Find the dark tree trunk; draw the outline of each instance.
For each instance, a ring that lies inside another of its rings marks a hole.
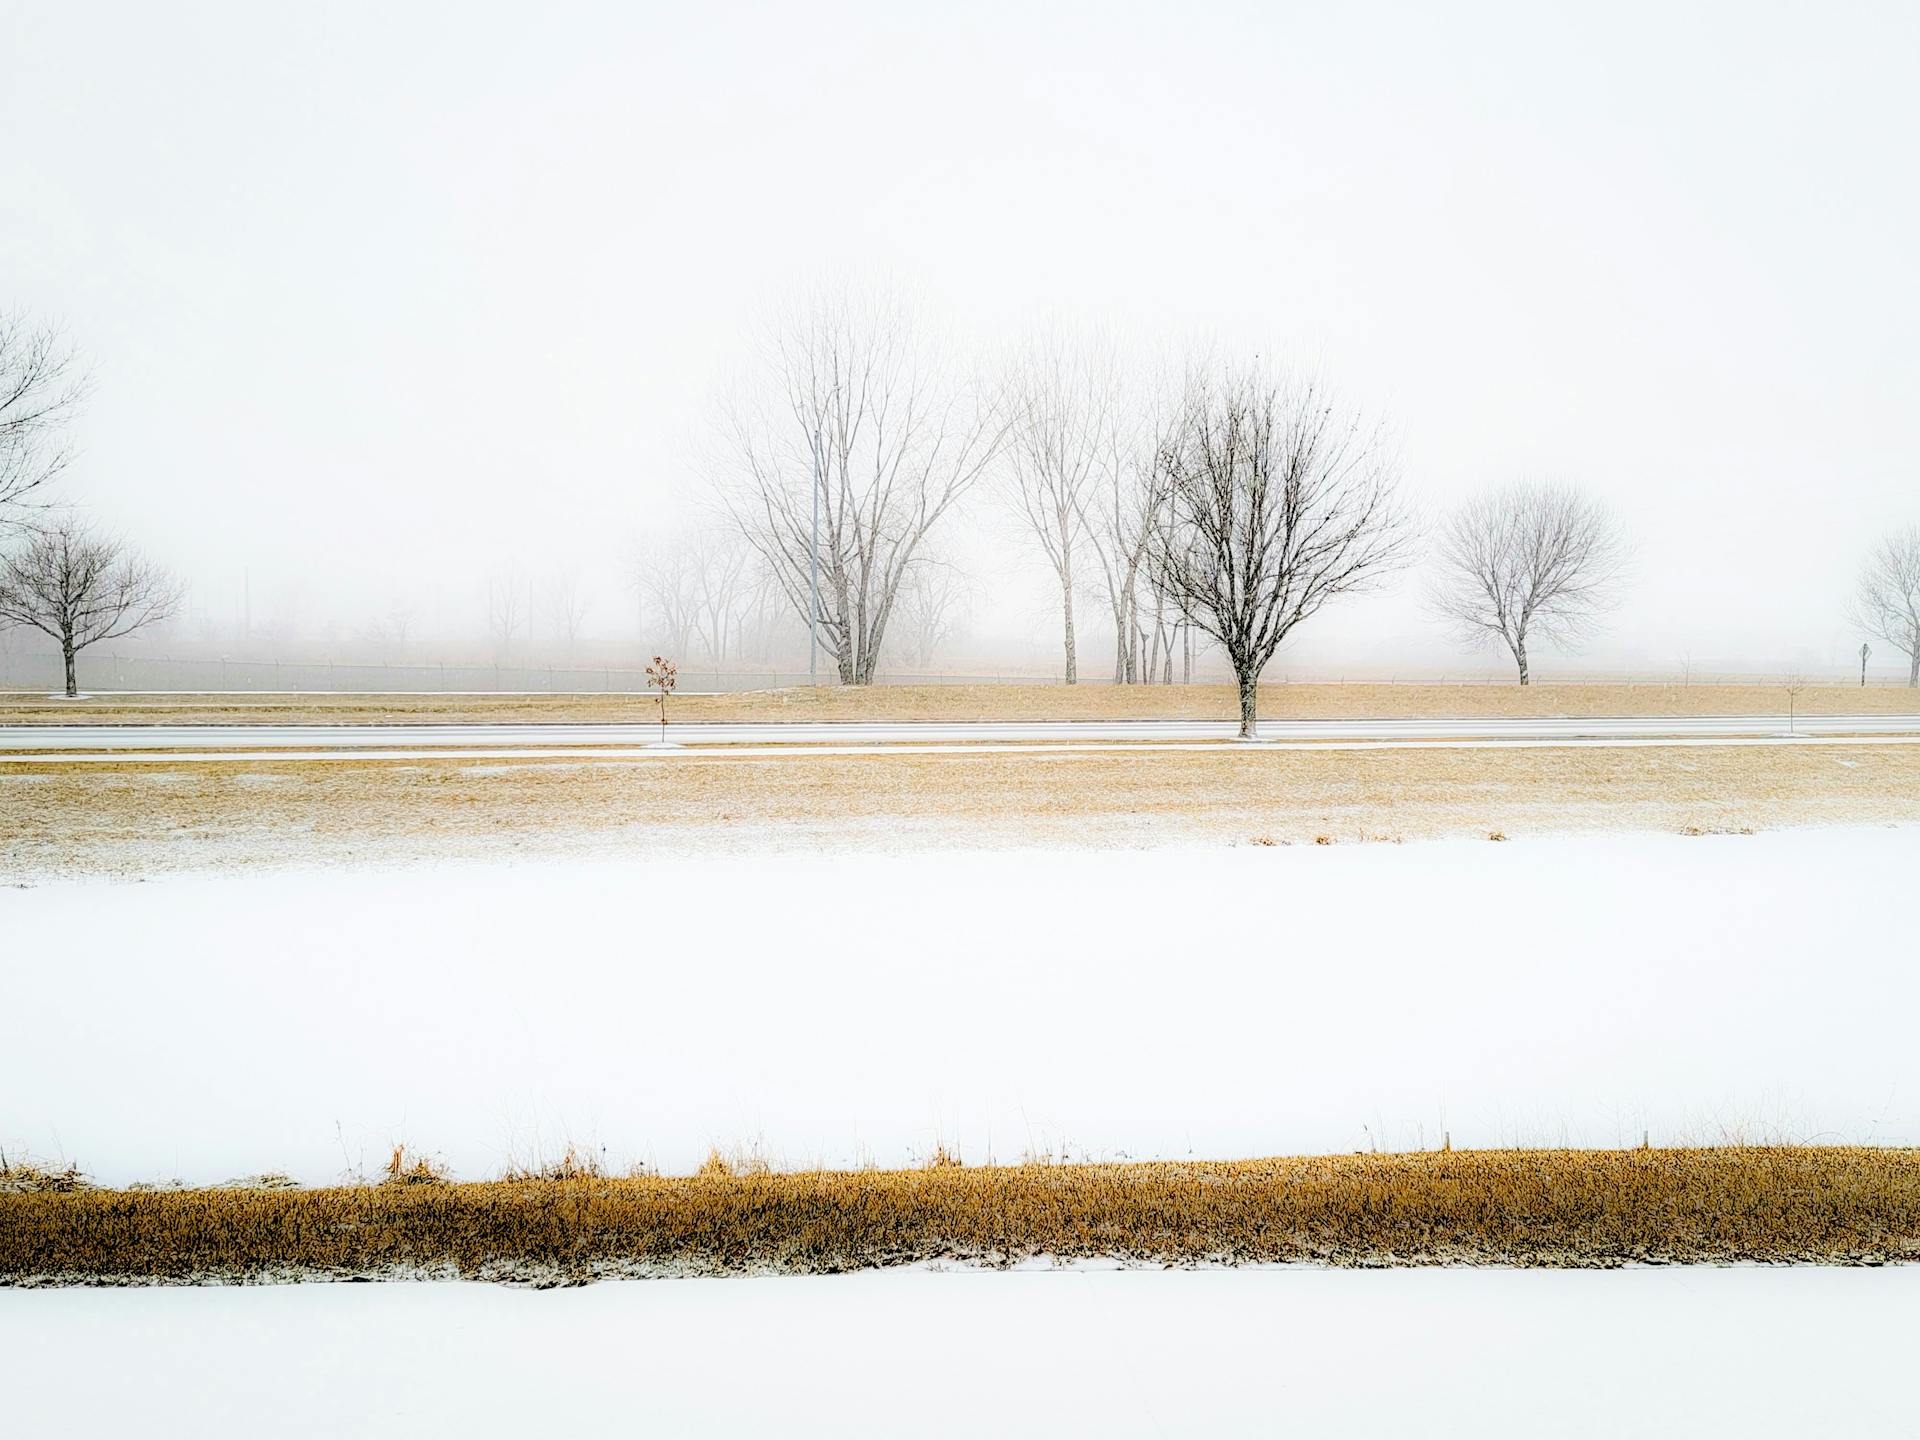
[[[1519,685],[1524,686],[1530,685],[1530,675],[1528,658],[1525,641],[1517,641],[1514,647],[1514,652],[1518,667]]]
[[[76,663],[76,650],[69,644],[63,644],[63,651],[65,678],[65,693],[68,698],[77,698]]]
[[[1917,650],[1911,659],[1910,667],[1909,688],[1920,688],[1920,650]]]
[[[1256,737],[1258,673],[1243,669],[1238,672],[1238,684],[1240,707],[1240,719],[1239,738],[1251,739]]]

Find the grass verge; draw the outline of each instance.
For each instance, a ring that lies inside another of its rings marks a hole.
[[[1309,683],[1262,684],[1258,711],[1263,719],[1330,719],[1785,715],[1791,703],[1801,715],[1910,714],[1920,712],[1920,689],[1826,684],[1810,686],[1791,699],[1784,685],[1563,683],[1503,684]],[[672,703],[671,719],[681,722],[883,721],[1236,720],[1238,692],[1227,684],[1130,686],[1075,684],[821,686],[678,696]],[[104,724],[649,723],[658,713],[646,695],[313,694],[280,692],[249,694],[98,694],[77,702],[50,698],[42,691],[0,691],[0,724]]]
[[[932,1261],[1002,1265],[1043,1257],[1176,1265],[1304,1262],[1343,1266],[1470,1264],[1602,1268],[1631,1263],[1880,1263],[1920,1260],[1920,1151],[1848,1147],[1765,1147],[1620,1151],[1494,1151],[1103,1165],[938,1166],[917,1170],[738,1174],[716,1165],[688,1177],[517,1179],[478,1183],[377,1184],[324,1189],[54,1190],[0,1194],[0,1281],[15,1284],[207,1283],[292,1279],[463,1277],[549,1284],[625,1275],[823,1273]]]
[[[1614,830],[1701,834],[1807,825],[1909,823],[1920,816],[1920,745],[1806,746],[1469,750],[1271,751],[1225,749],[1133,753],[720,757],[658,762],[265,762],[233,766],[49,765],[0,769],[0,878],[234,870],[279,864],[392,863],[413,858],[499,858],[690,850],[883,850],[961,847],[1352,842]]]

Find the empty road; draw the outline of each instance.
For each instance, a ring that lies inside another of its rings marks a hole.
[[[115,759],[170,752],[198,759],[463,757],[469,759],[642,752],[659,737],[659,728],[649,724],[247,725],[0,726],[0,761]],[[1774,740],[1920,736],[1920,716],[1801,716],[1790,734],[1784,715],[1727,717],[1501,718],[1367,720],[1263,720],[1260,740],[1273,745],[1509,745],[1770,742]],[[1198,744],[1232,742],[1237,727],[1229,721],[1099,721],[1091,722],[979,722],[690,723],[669,725],[670,738],[688,754],[731,746],[763,751],[785,746],[830,747],[837,751],[936,746],[940,748],[1009,745],[1040,750],[1055,745]]]

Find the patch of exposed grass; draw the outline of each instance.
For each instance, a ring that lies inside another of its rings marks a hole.
[[[1907,823],[1920,814],[1920,745],[1375,750],[1371,751],[1179,750],[1138,753],[714,757],[662,762],[527,761],[497,768],[462,762],[261,761],[251,769],[183,764],[177,771],[105,764],[0,768],[0,877],[203,870],[426,857],[497,856],[507,840],[522,853],[576,854],[583,841],[629,853],[687,848],[906,849],[938,846],[1240,844],[1250,836],[1307,846],[1384,835],[1408,839],[1600,830],[1767,829],[1785,825]],[[240,783],[270,773],[285,786]]]
[[[721,1156],[688,1177],[518,1179],[469,1184],[373,1185],[310,1190],[38,1191],[0,1195],[0,1279],[13,1283],[164,1283],[429,1274],[564,1284],[613,1275],[833,1272],[934,1260],[1001,1265],[1041,1257],[1163,1264],[1306,1262],[1346,1266],[1456,1264],[1589,1267],[1641,1262],[1879,1263],[1920,1259],[1920,1151],[1784,1147],[1605,1151],[1480,1151],[1187,1163],[973,1167],[942,1163],[905,1171],[739,1173]]]

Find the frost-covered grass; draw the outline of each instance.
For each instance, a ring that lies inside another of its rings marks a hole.
[[[9,1379],[5,1423],[17,1435],[139,1435],[145,1440],[299,1440],[533,1437],[593,1433],[718,1437],[1035,1437],[1291,1436],[1336,1440],[1469,1436],[1477,1440],[1907,1439],[1913,1435],[1912,1319],[1920,1310],[1920,1265],[1875,1271],[1818,1268],[1634,1269],[1617,1271],[1389,1270],[882,1272],[846,1276],[625,1283],[537,1293],[478,1285],[276,1287],[0,1292],[0,1353]]]
[[[297,1192],[276,1184],[194,1190],[0,1193],[0,1281],[61,1283],[429,1276],[567,1283],[619,1275],[825,1273],[938,1260],[1003,1266],[1036,1259],[1115,1259],[1144,1264],[1494,1264],[1589,1267],[1638,1262],[1882,1263],[1920,1258],[1920,1152],[1853,1148],[1738,1148],[1713,1150],[1507,1151],[1203,1163],[927,1168],[923,1170],[732,1174],[715,1164],[688,1178],[571,1176],[452,1185],[393,1156],[391,1179],[376,1185]]]

